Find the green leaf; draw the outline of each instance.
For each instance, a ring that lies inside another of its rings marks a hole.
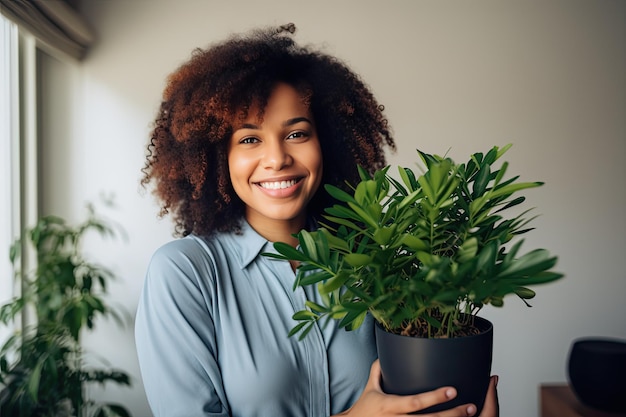
[[[380,228],[375,231],[373,237],[374,241],[380,245],[385,246],[389,245],[394,236],[396,232],[397,226],[395,223],[390,226],[384,226]]]
[[[499,148],[495,147],[497,151],[497,154],[496,159],[498,159],[505,153],[514,145],[510,143],[501,148],[497,149]]]
[[[500,279],[504,279],[512,277],[529,276],[550,269],[556,264],[557,258],[555,257],[551,257],[548,251],[544,249],[536,249],[524,255],[517,259],[498,274]]]
[[[371,179],[371,177],[367,170],[363,167],[361,165],[357,165],[358,173],[359,171],[359,176],[361,180],[367,180]]]
[[[371,201],[370,195],[371,196],[375,195],[376,182],[372,180],[367,180],[359,183],[356,188],[354,195],[354,198],[358,204],[365,204]]]
[[[415,236],[408,234],[403,234],[400,239],[401,244],[406,246],[414,251],[428,251],[429,246],[427,242]]]
[[[353,210],[349,207],[338,205],[334,205],[334,206],[326,208],[325,211],[328,215],[345,219],[355,220],[360,221],[360,216]]]
[[[308,322],[304,327],[298,338],[300,341],[304,339],[313,328],[314,328],[315,322]]]
[[[309,285],[315,284],[321,281],[329,279],[332,275],[327,271],[323,270],[319,270],[319,271],[307,274],[298,279],[298,285],[303,287]]]
[[[288,337],[291,337],[299,332],[302,328],[311,323],[308,321],[304,321],[297,324],[297,325],[292,328],[288,334]]]
[[[28,377],[28,392],[32,400],[36,402],[38,401],[39,385],[40,387],[41,375],[42,369],[46,359],[46,355],[38,360],[30,375]]]
[[[317,251],[317,245],[315,240],[313,234],[305,230],[301,230],[299,234],[299,239],[302,250],[307,257],[315,261],[319,261],[319,257]]]
[[[344,258],[346,262],[350,265],[354,267],[359,267],[367,265],[371,263],[372,259],[370,255],[355,253],[348,253],[350,254],[346,254]]]
[[[508,168],[508,162],[505,161],[497,172],[496,176],[494,180],[494,184],[499,184],[504,176]]]
[[[519,287],[514,290],[514,291],[516,295],[523,299],[532,299],[536,294],[534,291],[528,288],[523,287]]]
[[[359,328],[363,322],[367,313],[367,309],[362,311],[348,311],[345,315],[341,320],[338,325],[341,328],[345,328],[350,331],[355,330]]]
[[[21,251],[21,241],[20,239],[16,239],[16,241],[12,244],[11,245],[9,249],[9,258],[12,265],[15,265],[15,262],[17,258],[19,258]]]
[[[457,262],[464,263],[469,261],[476,256],[478,249],[478,239],[473,236],[468,239],[458,248],[457,253]]]
[[[368,224],[368,225],[374,229],[378,228],[378,224],[372,213],[366,210],[362,207],[355,203],[349,202],[348,205],[354,212],[358,216],[358,220]]]
[[[421,175],[418,179],[418,183],[420,184],[423,194],[424,192],[425,197],[429,199],[433,205],[436,200],[435,191],[434,192],[433,188],[425,175]]]
[[[409,192],[412,193],[416,191],[417,180],[416,180],[414,172],[408,168],[398,167],[399,174],[404,184]],[[397,184],[395,188],[398,188]]]
[[[301,252],[295,248],[283,242],[275,242],[273,245],[276,250],[288,260],[305,261],[309,259]],[[270,256],[270,254],[267,255]]]
[[[328,232],[325,233],[321,231],[317,231],[315,237],[315,242],[316,252],[318,255],[317,261],[323,264],[327,264],[329,262],[330,254],[330,250],[328,241],[327,236]]]
[[[525,285],[536,285],[548,283],[555,281],[565,276],[561,273],[549,271],[541,271],[543,272],[536,273],[531,277],[526,277],[520,280],[519,279],[520,284]]]
[[[311,311],[319,313],[324,313],[328,311],[329,310],[325,307],[320,305],[312,301],[308,300],[305,302],[305,306],[309,308]]]
[[[261,255],[265,257],[282,260],[286,260],[287,259],[285,256],[285,255],[273,253],[271,252],[262,252]],[[281,242],[276,242],[279,243],[283,243]]]
[[[312,319],[314,319],[318,316],[315,313],[308,310],[302,310],[293,314],[292,318],[295,320],[302,321],[308,321]]]
[[[486,165],[490,165],[494,163],[498,157],[497,154],[498,148],[494,145],[487,153],[484,158],[483,163]]]
[[[497,242],[492,242],[481,249],[478,255],[478,261],[476,265],[476,271],[490,272],[496,263],[497,253]]]
[[[325,236],[328,247],[334,249],[338,249],[345,252],[349,251],[349,247],[348,242],[331,234],[327,229],[319,229],[319,232]]]
[[[326,184],[324,188],[331,196],[337,200],[344,202],[351,202],[356,203],[356,201],[353,196],[349,194],[337,187],[329,184]]]
[[[488,165],[483,165],[480,169],[476,178],[473,185],[473,191],[472,196],[474,197],[481,196],[485,191],[489,182],[489,178],[491,173]]]
[[[503,298],[501,297],[496,296],[492,296],[489,300],[489,303],[495,307],[501,307],[504,305]]]
[[[506,195],[510,195],[514,193],[525,189],[538,187],[543,185],[543,182],[523,182],[521,183],[514,183],[501,187],[497,187],[490,192],[490,198],[493,199],[500,196]]]
[[[413,191],[402,199],[398,205],[398,210],[402,209],[407,206],[412,204],[415,203],[420,196],[423,190],[419,189],[414,191]]]
[[[352,324],[348,326],[348,330],[352,331],[357,329],[361,327],[361,326],[364,322],[366,317],[367,317],[367,311],[368,310],[364,311],[352,321]]]
[[[349,273],[343,270],[341,270],[337,275],[331,278],[324,283],[318,284],[318,291],[323,294],[329,294],[338,289],[341,288],[350,277]]]
[[[520,204],[524,202],[526,198],[524,196],[520,196],[510,201],[504,206],[496,211],[496,213],[503,211],[507,209],[515,206]]]
[[[358,225],[353,222],[350,221],[342,218],[329,216],[324,216],[326,219],[339,225],[345,226],[347,228],[351,230],[360,231],[362,228]],[[337,244],[336,247],[340,247]]]

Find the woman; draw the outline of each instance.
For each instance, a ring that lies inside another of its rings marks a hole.
[[[261,256],[263,252],[273,251],[272,241],[297,243],[292,235],[303,228],[315,228],[315,220],[332,201],[319,184],[357,182],[357,163],[373,171],[385,165],[384,146],[396,149],[381,108],[360,78],[334,57],[296,45],[289,36],[296,28],[289,24],[277,30],[262,30],[229,39],[198,52],[169,77],[149,148],[142,184],[151,184],[161,204],[161,215],[172,215],[179,238],[158,249],[151,260],[137,314],[136,341],[144,385],[154,416],[386,416],[404,415],[449,400],[457,394],[451,386],[414,396],[389,396],[382,392],[371,319],[357,331],[348,332],[331,324],[313,331],[302,341],[286,336],[294,324],[291,316],[308,300],[319,301],[315,289],[292,289],[295,265]],[[497,415],[494,376],[482,416]],[[470,404],[444,412],[440,416],[467,416],[476,412]]]

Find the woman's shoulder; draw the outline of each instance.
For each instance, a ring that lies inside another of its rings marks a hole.
[[[170,257],[172,256],[189,254],[197,252],[204,252],[210,249],[207,244],[211,240],[195,235],[187,235],[187,236],[168,241],[157,248],[154,254],[156,256],[163,256]]]
[[[193,265],[200,263],[215,261],[216,257],[219,258],[221,253],[224,252],[224,247],[229,247],[223,242],[228,239],[226,234],[218,234],[207,237],[194,235],[190,235],[167,242],[157,248],[152,257],[151,263],[163,261],[167,262],[182,263],[189,263]]]
[[[201,236],[192,234],[166,243],[161,246],[154,252],[150,264],[150,269],[158,268],[170,269],[175,268],[185,273],[196,272],[202,273],[228,270],[235,265],[244,268],[260,256],[263,250],[267,248],[268,241],[257,233],[246,223],[240,231],[214,233],[207,236]]]

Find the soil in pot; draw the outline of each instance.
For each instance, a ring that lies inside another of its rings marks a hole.
[[[432,339],[399,335],[385,331],[378,323],[375,327],[378,353],[382,372],[382,386],[384,391],[391,394],[405,395],[425,392],[444,386],[454,386],[457,390],[457,397],[451,401],[420,411],[415,414],[431,413],[444,410],[467,403],[474,403],[478,409],[477,416],[482,409],[488,387],[491,370],[493,339],[493,326],[487,319],[475,317],[474,325],[481,331],[477,334],[461,337]]]

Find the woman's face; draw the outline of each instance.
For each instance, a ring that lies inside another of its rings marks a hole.
[[[306,207],[320,185],[323,167],[321,150],[313,118],[308,106],[304,104],[299,93],[291,85],[281,83],[277,85],[270,96],[261,121],[257,119],[258,109],[254,107],[250,109],[248,117],[235,126],[228,148],[228,163],[231,181],[235,191],[246,206],[246,218],[252,227],[258,230],[277,225],[276,221],[303,226],[306,218]]]

